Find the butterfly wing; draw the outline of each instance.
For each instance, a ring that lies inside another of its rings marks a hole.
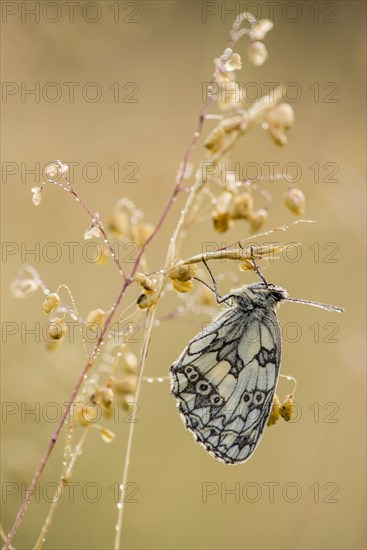
[[[226,310],[192,340],[176,362],[170,367],[171,391],[175,396],[181,417],[188,429],[205,449],[216,458],[230,464],[243,463],[251,456],[259,442],[270,413],[278,378],[281,355],[281,341],[279,325],[276,315],[272,308],[253,308],[247,311],[237,306]]]

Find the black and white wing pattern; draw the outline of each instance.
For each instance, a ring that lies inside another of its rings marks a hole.
[[[222,312],[217,318],[192,340],[176,362],[170,368],[171,390],[177,401],[177,406],[181,417],[187,428],[212,456],[228,464],[244,463],[252,454],[259,443],[271,410],[278,379],[281,355],[281,339],[279,326],[275,311],[276,302],[281,300],[284,296],[274,298],[263,293],[260,300],[254,297],[255,290],[249,290],[262,285],[256,284],[238,291],[238,296],[233,295],[237,304]]]

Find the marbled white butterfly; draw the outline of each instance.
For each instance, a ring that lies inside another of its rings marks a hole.
[[[299,299],[289,298],[285,289],[267,283],[254,263],[255,269],[262,281],[232,291],[220,299],[213,276],[214,290],[219,304],[231,300],[230,306],[216,317],[202,332],[192,339],[179,358],[170,368],[171,391],[176,398],[178,410],[185,425],[199,443],[215,458],[229,464],[243,463],[251,456],[259,443],[271,411],[278,380],[281,360],[281,334],[276,309],[281,301],[292,301],[311,305],[332,311],[344,311],[340,308]]]

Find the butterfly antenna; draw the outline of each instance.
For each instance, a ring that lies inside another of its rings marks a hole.
[[[339,307],[321,303],[300,299],[290,298],[286,298],[285,301],[287,301],[304,304],[323,309],[328,311],[332,311],[340,313],[344,312],[344,309]]]
[[[254,268],[254,270],[260,279],[264,284],[268,289],[269,285],[265,278],[260,271],[255,261],[254,254],[254,250],[252,246],[250,248],[250,253],[252,261]]]

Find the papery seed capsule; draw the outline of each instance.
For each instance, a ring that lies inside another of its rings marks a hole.
[[[137,273],[135,277],[136,282],[143,288],[145,292],[149,294],[150,293],[154,292],[156,289],[156,285],[152,280],[142,273]]]
[[[174,268],[170,273],[170,278],[172,279],[176,279],[183,282],[187,282],[188,281],[194,277],[197,271],[197,266],[194,264],[187,264],[189,265],[185,265]]]
[[[280,417],[280,412],[279,410],[281,405],[280,402],[279,398],[277,394],[275,394],[270,415],[267,422],[267,426],[270,426],[275,424]]]
[[[261,66],[267,59],[268,58],[268,54],[267,50],[265,46],[262,42],[255,41],[250,44],[248,48],[248,57],[252,64],[256,66]]]
[[[154,230],[154,226],[150,224],[143,222],[142,223],[138,223],[136,226],[132,226],[132,234],[134,241],[139,245],[137,246],[141,247],[145,244],[148,239],[152,234]]]
[[[273,22],[268,19],[264,19],[257,21],[252,27],[250,33],[249,32],[250,36],[253,40],[263,40],[268,32],[273,28]]]
[[[155,292],[147,294],[145,293],[140,294],[137,300],[137,303],[140,309],[148,309],[158,302],[158,294],[159,293]]]
[[[254,201],[252,196],[248,193],[243,193],[236,196],[233,199],[230,210],[230,217],[233,219],[239,219],[243,218],[245,219],[252,213]]]
[[[223,139],[225,132],[222,126],[216,126],[211,132],[206,139],[204,143],[205,147],[213,152],[219,150],[222,144]]]
[[[193,286],[192,280],[185,281],[181,281],[177,279],[172,279],[171,282],[173,286],[174,289],[181,293],[184,293],[192,290]]]
[[[295,120],[295,116],[293,108],[289,104],[285,103],[280,104],[275,106],[269,110],[266,116],[266,120],[270,127],[281,128],[287,130],[293,127]]]
[[[104,323],[106,315],[105,311],[101,309],[96,309],[91,311],[90,311],[87,316],[86,323],[89,324],[95,324],[101,327]]]
[[[294,213],[298,215],[303,215],[305,211],[306,200],[305,196],[301,190],[296,188],[290,188],[285,192],[284,197],[285,203],[288,208]]]
[[[139,364],[137,356],[132,352],[128,350],[124,350],[121,356],[121,361],[122,369],[128,373],[135,374],[137,374],[138,370],[138,366]]]
[[[281,405],[279,409],[279,413],[283,418],[284,420],[288,422],[292,417],[294,412],[294,396],[292,395],[287,395],[285,399]]]
[[[106,387],[97,388],[90,398],[91,402],[95,403],[100,406],[104,408],[109,409],[113,408],[114,396],[112,388],[104,386]]]
[[[258,211],[254,212],[251,218],[251,230],[256,231],[261,228],[262,225],[264,224],[268,217],[268,212],[264,209],[259,209]]]
[[[122,395],[131,394],[133,395],[135,393],[137,380],[135,375],[129,375],[120,379],[114,380],[112,384],[112,387],[113,391],[117,393]]]
[[[99,430],[102,438],[106,443],[110,443],[114,441],[115,439],[115,433],[110,430],[106,428],[102,427],[100,427]]]
[[[50,328],[48,333],[50,338],[53,340],[59,340],[64,336],[67,331],[67,328],[63,319],[57,317],[52,319]]]
[[[77,411],[76,418],[80,426],[85,427],[89,424],[94,422],[98,417],[98,411],[96,406],[90,405],[84,405],[79,407]]]
[[[52,293],[48,294],[43,303],[43,312],[47,314],[52,313],[57,310],[58,306],[59,306],[60,300],[59,295],[56,293]]]

